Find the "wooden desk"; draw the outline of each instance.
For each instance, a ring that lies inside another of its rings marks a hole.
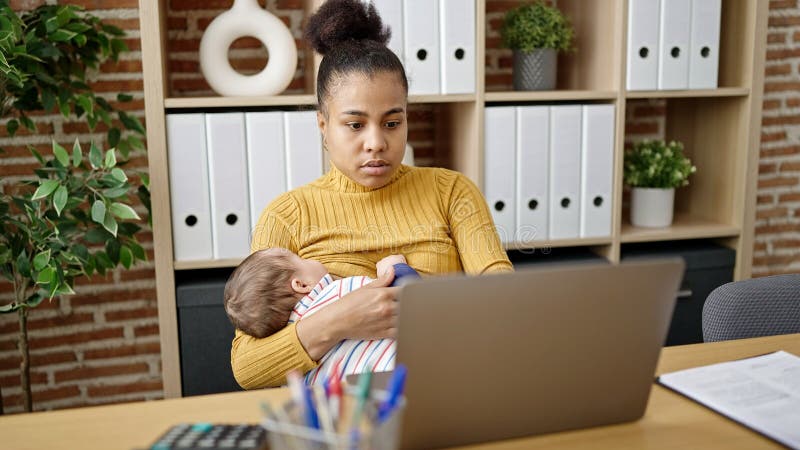
[[[257,422],[261,419],[258,404],[262,399],[272,402],[284,401],[289,395],[285,389],[266,390],[104,406],[28,414],[0,416],[0,440],[3,448],[20,450],[31,449],[73,449],[100,450],[145,448],[173,424],[184,422]],[[659,449],[712,448],[730,449],[783,448],[777,444],[681,396],[658,386],[653,386],[645,417],[636,422],[499,442],[471,447],[477,449],[560,448]],[[800,355],[800,334],[666,348],[662,353],[658,368],[659,373],[757,355],[781,349]]]

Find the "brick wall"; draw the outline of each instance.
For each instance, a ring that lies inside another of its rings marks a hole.
[[[78,282],[77,295],[43,305],[31,312],[29,321],[31,346],[33,397],[36,410],[159,398],[162,392],[154,271],[152,264],[141,264],[134,269]],[[800,7],[797,0],[771,2],[767,74],[765,91],[754,276],[800,270],[800,103],[798,69],[800,57]],[[212,94],[199,72],[197,50],[202,32],[213,17],[231,5],[233,0],[169,0],[169,83],[174,95],[205,95]],[[119,64],[107,64],[92,77],[94,89],[111,101],[120,89],[133,95],[135,100],[123,106],[143,121],[143,100],[137,0],[70,0],[127,31],[130,51]],[[51,137],[68,144],[78,137],[84,142],[103,139],[103,133],[90,134],[80,122],[64,120],[58,115],[34,116],[40,133],[34,135],[24,133],[12,139],[0,134],[0,146],[8,151],[0,157],[1,189],[29,173],[36,163],[25,147],[31,145],[48,154]],[[487,90],[511,89],[511,59],[509,50],[499,49],[499,27],[503,12],[520,0],[487,0],[487,25],[486,80]],[[21,399],[18,384],[18,361],[15,345],[17,327],[15,314],[0,316],[0,380],[6,413],[21,411]],[[663,136],[664,101],[640,101],[628,103],[629,139]],[[435,138],[432,117],[435,106],[412,106],[410,140],[423,164],[435,160],[432,144]],[[259,70],[266,62],[266,52],[257,40],[241,39],[228,54],[236,67],[244,72]],[[295,37],[300,38],[301,0],[266,0],[267,7],[289,25]],[[304,60],[302,56],[289,92],[302,93]],[[11,0],[14,10],[29,9],[55,0]],[[134,155],[131,172],[146,170],[146,155]],[[10,285],[0,282],[0,304],[11,300]],[[152,260],[152,236],[140,236]],[[302,55],[303,41],[297,40]]]
[[[753,263],[753,276],[759,276],[772,274],[800,272],[800,66],[800,3],[796,0],[772,0],[770,4],[769,27],[767,41],[767,60],[766,64],[756,220],[756,234]]]

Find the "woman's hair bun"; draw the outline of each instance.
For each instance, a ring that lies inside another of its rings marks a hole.
[[[310,16],[305,29],[305,37],[319,54],[324,55],[339,44],[348,41],[371,40],[386,45],[391,35],[391,30],[384,27],[374,5],[370,2],[366,3],[360,0],[328,0],[320,6],[316,13]]]

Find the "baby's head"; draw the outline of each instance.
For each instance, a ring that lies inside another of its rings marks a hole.
[[[227,281],[224,293],[224,306],[230,320],[235,327],[252,336],[262,338],[271,335],[285,327],[294,306],[300,298],[310,292],[327,272],[324,266],[316,261],[302,258],[286,249],[280,248],[272,248],[252,253],[236,268]]]

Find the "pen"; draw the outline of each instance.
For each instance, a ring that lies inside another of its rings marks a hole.
[[[395,368],[392,376],[387,386],[388,397],[379,405],[378,412],[378,422],[380,423],[386,420],[390,415],[393,410],[397,407],[397,403],[403,392],[407,373],[407,368],[402,364],[398,364]]]
[[[356,402],[350,426],[351,426],[351,433],[356,437],[358,436],[358,432],[360,425],[362,413],[367,400],[369,396],[370,388],[372,377],[372,371],[367,371],[360,374],[356,395]]]
[[[341,378],[339,369],[342,361],[341,357],[334,366],[330,376],[326,381],[325,385],[328,398],[330,414],[335,427],[340,421],[342,402],[343,390],[341,384]]]
[[[335,433],[335,431],[330,411],[330,407],[326,399],[324,390],[318,387],[312,388],[312,389],[312,391],[316,404],[322,430],[327,433]]]
[[[309,389],[303,382],[299,372],[292,370],[287,375],[287,380],[293,400],[299,409],[303,420],[307,426],[316,429],[320,429],[319,421]]]

